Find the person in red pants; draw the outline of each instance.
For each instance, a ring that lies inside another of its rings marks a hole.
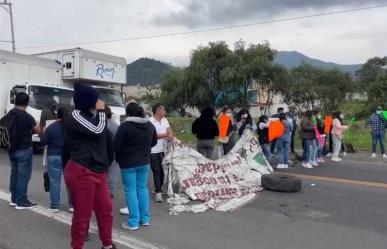
[[[97,221],[100,239],[103,244],[103,249],[107,249],[116,248],[112,241],[112,229],[113,223],[112,206],[112,202],[108,188],[107,177],[107,170],[114,157],[114,152],[111,134],[107,129],[106,124],[105,110],[104,102],[98,99],[98,93],[91,87],[80,84],[75,84],[73,97],[75,106],[65,125],[65,139],[67,144],[71,144],[71,146],[66,146],[70,151],[70,158],[65,168],[65,181],[70,193],[73,204],[74,210],[71,229],[71,245],[73,249],[82,249],[88,233],[90,219],[94,210]]]

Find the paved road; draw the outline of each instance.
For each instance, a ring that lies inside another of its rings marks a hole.
[[[347,161],[340,163],[329,163],[317,169],[308,170],[297,167],[287,170],[288,173],[323,176],[330,178],[351,179],[356,180],[350,184],[323,180],[304,179],[302,192],[294,194],[278,193],[263,191],[255,201],[235,212],[225,213],[211,211],[201,214],[182,214],[178,216],[169,216],[167,204],[152,203],[152,226],[136,232],[124,233],[131,237],[135,237],[153,244],[153,248],[188,249],[208,248],[217,249],[283,248],[292,249],[346,248],[351,249],[385,249],[387,244],[387,188],[356,184],[357,181],[387,183],[387,162],[371,163]],[[0,201],[0,242],[0,248],[12,249],[39,248],[68,248],[69,238],[69,226],[60,222],[29,211],[16,211],[8,207],[6,201]],[[45,207],[48,203],[48,195],[43,192],[42,179],[41,156],[35,156],[33,176],[30,185],[30,197]],[[0,189],[8,189],[9,165],[6,154],[0,154]],[[121,190],[115,199],[115,228],[120,232],[120,225],[126,218],[118,214],[118,208],[124,204]],[[100,248],[97,236],[93,235],[86,248]],[[67,209],[65,192],[63,192],[62,209]],[[137,248],[131,246],[119,248]]]

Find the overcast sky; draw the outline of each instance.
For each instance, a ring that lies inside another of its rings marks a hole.
[[[17,51],[25,54],[54,50],[64,47],[52,47],[28,49],[22,47],[120,39],[160,34],[180,32],[271,20],[382,4],[387,4],[387,1],[358,0],[161,0],[11,0],[14,5],[14,15]],[[387,7],[371,10],[269,24],[230,30],[141,40],[116,42],[93,45],[81,45],[81,47],[107,53],[126,57],[128,63],[140,57],[150,57],[170,62],[175,65],[184,65],[188,63],[191,50],[210,41],[225,40],[232,46],[235,40],[242,39],[249,43],[257,43],[267,39],[276,50],[296,50],[311,57],[343,64],[362,63],[372,56],[387,56]],[[5,11],[0,8],[0,40],[9,40],[9,21]],[[8,44],[0,43],[0,49],[11,49]]]

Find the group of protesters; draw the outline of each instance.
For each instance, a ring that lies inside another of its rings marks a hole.
[[[162,163],[167,143],[173,139],[173,133],[165,116],[166,110],[162,104],[156,104],[153,108],[153,116],[149,118],[137,103],[129,103],[126,107],[126,119],[120,124],[113,122],[111,109],[100,99],[97,91],[87,85],[77,83],[74,87],[74,108],[59,107],[54,105],[46,108],[42,112],[42,119],[40,125],[26,111],[29,101],[29,96],[25,93],[17,93],[15,100],[15,107],[6,115],[14,115],[19,136],[11,139],[15,144],[9,152],[11,167],[10,185],[11,199],[10,206],[18,210],[29,209],[36,207],[35,203],[31,202],[27,196],[28,184],[31,177],[33,152],[31,139],[33,132],[40,135],[42,144],[46,146],[48,182],[48,187],[50,194],[50,210],[55,213],[59,211],[60,204],[61,178],[63,172],[69,199],[70,212],[73,212],[71,231],[71,246],[75,249],[82,249],[87,238],[90,220],[94,210],[97,221],[100,238],[104,248],[116,248],[112,240],[113,214],[112,200],[120,173],[124,187],[124,192],[126,200],[126,207],[121,209],[121,213],[129,214],[127,221],[122,224],[123,229],[137,230],[142,226],[149,226],[151,221],[149,209],[148,176],[148,171],[151,167],[153,175],[155,202],[163,202],[162,189],[164,178]],[[51,119],[55,120],[50,123],[46,121]]]
[[[57,107],[55,103],[43,110],[40,125],[26,111],[30,97],[25,93],[17,93],[15,100],[15,107],[6,115],[13,115],[18,133],[14,139],[12,148],[9,152],[11,167],[10,185],[11,199],[10,205],[18,210],[29,209],[36,207],[27,197],[28,184],[31,177],[33,149],[31,135],[35,133],[40,135],[41,143],[46,146],[48,185],[50,196],[50,210],[55,213],[60,209],[61,177],[63,173],[68,193],[69,211],[73,213],[71,232],[71,247],[77,249],[82,248],[87,237],[92,211],[96,216],[100,238],[105,249],[116,248],[112,241],[113,213],[112,202],[120,175],[124,186],[126,206],[119,211],[123,214],[128,214],[128,220],[121,225],[124,229],[137,230],[142,226],[149,226],[151,222],[149,209],[148,172],[150,167],[153,174],[155,202],[163,202],[162,194],[164,179],[163,159],[167,148],[167,143],[173,139],[173,133],[167,120],[165,107],[160,103],[152,107],[153,116],[149,117],[137,103],[129,103],[126,107],[126,118],[120,125],[112,119],[112,112],[99,97],[98,92],[88,85],[78,83],[74,85],[74,108]],[[323,151],[329,150],[327,156],[332,156],[331,160],[338,162],[342,160],[339,155],[343,148],[344,133],[349,127],[343,124],[344,115],[338,111],[327,115],[323,121],[320,110],[307,111],[300,115],[294,106],[290,106],[289,111],[285,113],[284,108],[278,108],[277,113],[270,117],[261,115],[257,124],[247,109],[242,109],[234,115],[233,109],[225,106],[217,116],[213,108],[207,107],[202,110],[201,115],[192,125],[192,132],[197,138],[197,150],[207,158],[214,159],[216,137],[224,156],[228,154],[236,144],[237,136],[242,136],[247,128],[257,133],[264,157],[270,162],[272,155],[277,154],[277,169],[285,169],[291,164],[290,153],[295,153],[295,140],[298,128],[303,147],[302,166],[306,168],[313,168],[324,162]],[[384,149],[384,136],[387,123],[381,114],[381,107],[367,120],[372,134],[372,157],[376,157],[376,144],[380,143],[382,157],[387,158]],[[270,140],[270,130],[274,122],[281,125],[282,133]],[[47,120],[54,120],[49,125]]]
[[[343,161],[340,155],[341,151],[346,157],[346,151],[344,143],[344,138],[345,132],[349,129],[349,125],[344,125],[344,114],[339,111],[329,113],[323,118],[320,110],[316,109],[299,113],[294,106],[289,106],[289,110],[285,113],[284,107],[277,108],[277,113],[269,117],[265,115],[260,116],[257,123],[256,123],[247,109],[242,109],[234,115],[232,107],[224,107],[220,113],[216,117],[216,113],[213,108],[209,107],[204,108],[200,117],[195,120],[192,126],[192,133],[196,135],[197,139],[197,150],[206,157],[210,159],[214,159],[215,140],[218,136],[219,145],[223,150],[223,154],[227,154],[232,149],[236,142],[236,135],[242,136],[243,132],[247,128],[257,133],[260,145],[265,158],[271,163],[273,154],[277,156],[277,169],[285,169],[294,163],[290,158],[290,154],[296,154],[295,147],[295,140],[298,134],[301,141],[303,151],[302,156],[302,166],[309,169],[316,167],[325,162],[323,155],[330,157],[332,161],[337,162]],[[380,144],[382,157],[387,158],[384,148],[384,135],[387,122],[382,115],[382,108],[378,107],[374,114],[368,119],[367,124],[370,128],[372,136],[372,157],[376,157],[376,147],[378,141]],[[270,129],[275,129],[270,125],[274,122],[279,122],[281,127],[281,133],[273,139],[269,138]],[[224,117],[228,118],[226,122],[228,124],[226,129],[225,137],[221,136],[221,127]],[[214,119],[218,117],[218,122]]]

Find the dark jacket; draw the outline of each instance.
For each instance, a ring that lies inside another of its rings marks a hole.
[[[61,155],[63,142],[64,130],[64,125],[62,121],[56,121],[56,122],[47,127],[42,136],[41,137],[41,144],[43,145],[47,145],[47,155]]]
[[[114,159],[114,151],[111,132],[106,128],[106,118],[104,112],[98,112],[95,118],[92,113],[76,110],[74,110],[68,118],[65,124],[65,139],[62,154],[62,158],[67,156],[71,160],[78,163],[96,173],[102,173],[106,171]]]
[[[150,163],[151,148],[157,144],[157,134],[154,126],[150,123],[148,118],[132,117],[128,117],[120,126],[115,137],[115,156],[116,160],[121,168],[131,168],[148,164]]]
[[[215,120],[211,117],[200,117],[195,120],[192,125],[192,132],[195,136],[196,134],[197,139],[204,140],[212,140],[216,137],[219,136],[219,131],[218,126]]]
[[[316,137],[316,135],[313,122],[310,120],[306,118],[303,118],[300,125],[301,131],[301,138],[306,140],[315,139]]]
[[[269,128],[266,127],[262,129],[259,128],[259,124],[258,123],[258,128],[257,130],[258,134],[259,142],[261,145],[264,144],[268,144],[269,142]]]
[[[320,134],[324,134],[324,130],[325,126],[323,121],[320,119],[316,118],[317,120],[317,127]]]

